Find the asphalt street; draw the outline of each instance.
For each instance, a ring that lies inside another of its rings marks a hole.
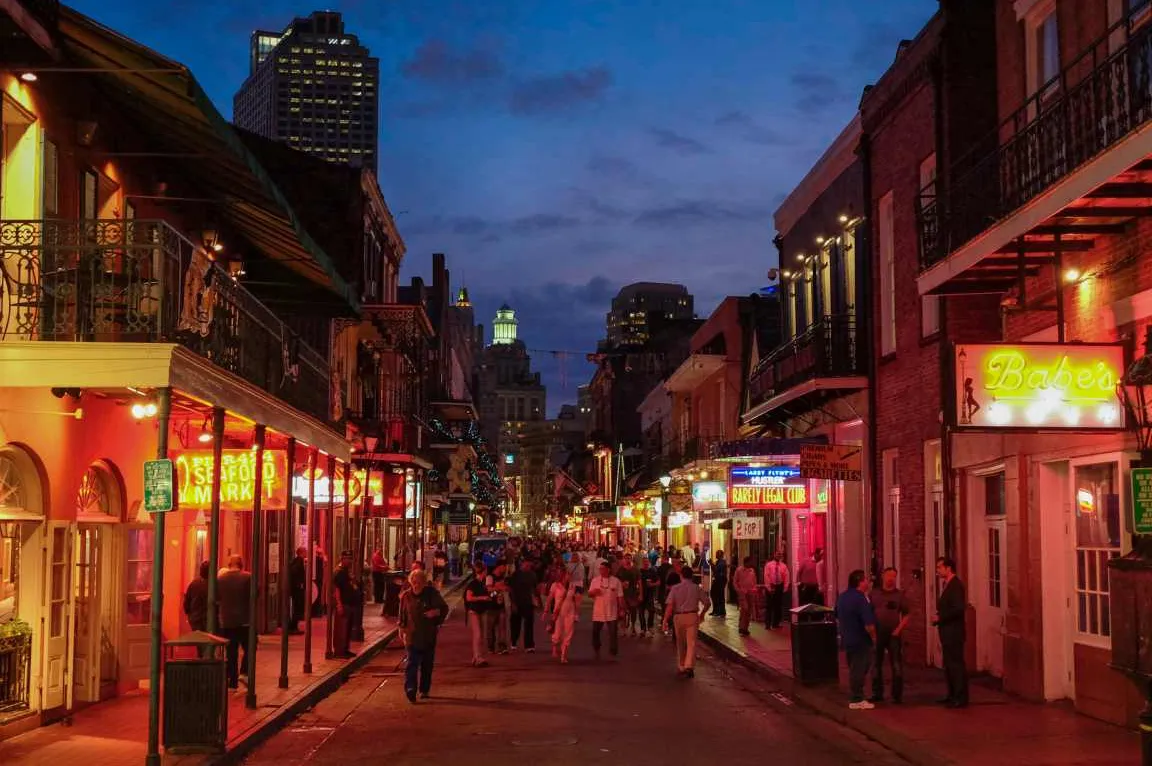
[[[696,764],[754,762],[802,763],[808,766],[855,764],[886,766],[907,763],[889,750],[791,701],[767,680],[718,659],[702,648],[694,679],[681,679],[675,672],[674,646],[668,638],[622,638],[619,659],[594,661],[587,611],[578,626],[568,666],[551,658],[548,634],[537,628],[538,652],[492,657],[489,668],[472,669],[463,614],[457,606],[442,630],[431,699],[409,704],[403,693],[401,649],[386,649],[350,681],[252,753],[245,762],[251,766],[460,763],[475,766],[507,766],[519,762],[560,765],[611,762]]]

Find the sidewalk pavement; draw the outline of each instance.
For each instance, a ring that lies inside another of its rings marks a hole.
[[[355,659],[325,659],[326,618],[315,618],[312,627],[312,674],[303,674],[304,635],[289,636],[289,688],[279,689],[280,659],[280,634],[260,635],[257,656],[257,708],[245,707],[246,686],[242,679],[240,690],[230,693],[227,753],[214,756],[164,754],[164,766],[203,766],[236,762],[287,723],[341,686],[353,672],[363,667],[397,635],[396,620],[380,616],[380,604],[366,604],[364,620],[365,641],[353,644]],[[148,692],[138,691],[80,710],[63,722],[45,726],[0,743],[0,762],[7,766],[39,766],[50,763],[96,766],[140,766],[145,760],[147,746]],[[451,597],[465,582],[459,579],[446,590],[450,606],[455,602]]]
[[[945,692],[942,671],[922,667],[906,668],[904,704],[881,703],[872,711],[848,710],[847,671],[841,654],[840,684],[808,685],[797,682],[792,674],[791,645],[788,626],[772,632],[759,623],[751,625],[751,636],[743,637],[738,634],[738,610],[729,604],[726,618],[708,617],[701,628],[701,639],[721,654],[777,681],[796,701],[883,744],[911,762],[925,766],[976,764],[983,766],[1051,766],[1071,764],[1109,766],[1138,763],[1140,750],[1138,733],[1083,716],[1064,703],[1041,704],[1026,701],[999,690],[977,678],[972,679],[968,709],[950,710],[934,703]]]

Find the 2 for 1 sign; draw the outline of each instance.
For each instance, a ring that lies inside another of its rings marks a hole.
[[[763,539],[764,533],[764,519],[760,517],[737,517],[732,520],[733,538],[739,540],[758,540]]]

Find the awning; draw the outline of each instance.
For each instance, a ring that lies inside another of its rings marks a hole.
[[[701,383],[724,366],[725,360],[724,356],[713,354],[693,354],[686,359],[672,374],[665,383],[665,387],[668,391],[677,392],[688,392],[693,390]]]
[[[352,444],[318,420],[295,409],[285,402],[178,345],[158,343],[36,342],[9,342],[0,343],[0,379],[4,388],[77,388],[100,391],[152,390],[166,387],[287,435],[345,461],[351,458]]]
[[[358,310],[358,297],[336,270],[333,262],[305,230],[278,188],[214,106],[187,68],[107,28],[72,9],[60,7],[61,44],[70,63],[101,70],[90,75],[115,107],[153,141],[148,150],[180,157],[180,172],[222,201],[216,208],[222,221],[261,251],[262,255],[323,288],[314,298],[322,301],[326,295]]]

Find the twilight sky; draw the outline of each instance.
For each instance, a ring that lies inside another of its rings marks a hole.
[[[854,113],[862,88],[883,74],[901,38],[913,36],[937,8],[932,0],[338,0],[349,32],[358,35],[381,60],[381,184],[408,246],[404,275],[429,274],[431,252],[446,252],[455,285],[464,279],[485,325],[504,300],[518,310],[521,332],[549,386],[549,411],[570,400],[592,371],[582,358],[601,339],[610,298],[621,285],[640,280],[684,282],[695,295],[698,314],[705,317],[723,296],[752,294],[765,284],[765,271],[775,262],[773,212]],[[277,0],[70,1],[78,10],[190,67],[225,116],[231,116],[231,98],[247,74],[248,36],[254,28],[277,29],[321,6]],[[570,357],[549,350],[581,352]]]

